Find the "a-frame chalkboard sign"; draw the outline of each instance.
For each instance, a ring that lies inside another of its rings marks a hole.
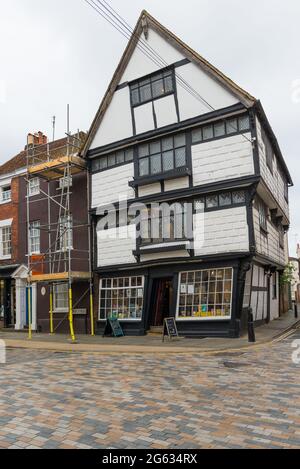
[[[174,338],[179,338],[178,330],[177,329],[176,322],[174,317],[170,317],[172,318],[166,318],[164,319],[163,336],[163,341],[165,340],[165,336],[169,336],[168,337],[170,340]]]
[[[114,318],[108,318],[106,322],[104,333],[103,332],[103,337],[109,336],[118,337],[123,337],[124,335],[123,329],[122,328],[120,324],[118,319]]]

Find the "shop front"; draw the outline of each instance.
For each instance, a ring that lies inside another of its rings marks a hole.
[[[240,306],[238,290],[238,282],[239,260],[229,262],[201,263],[177,264],[151,267],[137,271],[126,271],[126,273],[101,273],[99,281],[99,304],[98,333],[102,334],[106,319],[111,317],[118,318],[126,335],[143,335],[154,329],[162,328],[165,317],[175,317],[180,335],[188,337],[235,337],[239,335],[239,312]]]

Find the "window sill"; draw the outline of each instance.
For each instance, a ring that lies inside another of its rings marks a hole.
[[[130,187],[134,188],[140,186],[149,185],[149,184],[165,180],[175,179],[191,175],[191,171],[188,167],[184,167],[182,168],[176,169],[176,170],[149,176],[142,177],[136,178],[128,183]]]
[[[186,250],[190,253],[191,248],[190,247],[190,241],[188,240],[182,240],[180,241],[176,242],[168,241],[170,242],[160,243],[154,243],[140,246],[136,251],[133,251],[134,256],[138,256],[147,254],[160,253]]]
[[[176,322],[182,322],[186,321],[190,322],[195,321],[193,322],[206,321],[230,321],[231,319],[231,317],[217,316],[219,317],[192,317],[180,318],[176,318]]]
[[[139,323],[143,320],[140,318],[141,319],[137,318],[129,318],[127,319],[118,319],[119,322],[139,322]],[[106,323],[107,319],[98,319],[99,323],[100,322]]]
[[[0,201],[0,205],[4,205],[12,202],[12,199],[7,200],[3,201],[4,200]]]
[[[8,256],[0,256],[0,261],[5,260],[11,260],[12,258],[12,256],[10,255],[6,255]]]

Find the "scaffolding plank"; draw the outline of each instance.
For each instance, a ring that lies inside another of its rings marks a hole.
[[[32,275],[27,279],[31,282],[38,282],[36,283],[43,282],[50,282],[67,281],[69,278],[69,272],[61,272],[63,273],[45,274]],[[89,280],[91,277],[89,272],[81,272],[71,271],[70,274],[71,279],[78,280]]]
[[[86,162],[80,157],[74,155],[72,156],[65,156],[52,160],[48,161],[32,166],[28,168],[28,174],[33,175],[41,174],[50,179],[60,179],[63,175],[63,171],[59,171],[68,164],[72,165],[71,166],[71,174],[75,174],[81,171],[86,168]]]

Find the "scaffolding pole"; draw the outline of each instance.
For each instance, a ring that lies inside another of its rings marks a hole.
[[[32,290],[32,284],[45,283],[49,284],[49,328],[50,334],[54,334],[56,330],[54,322],[55,300],[55,285],[62,284],[67,285],[68,309],[68,319],[71,341],[76,342],[74,323],[74,281],[83,282],[89,282],[90,298],[86,300],[89,305],[91,325],[91,335],[95,335],[94,318],[91,252],[90,215],[88,211],[88,220],[80,223],[73,227],[71,211],[71,179],[74,175],[86,173],[88,190],[87,211],[89,204],[89,195],[90,191],[88,169],[85,161],[78,156],[79,147],[82,142],[82,137],[79,132],[77,137],[70,134],[69,123],[69,105],[68,107],[67,130],[65,144],[59,146],[52,143],[37,145],[27,140],[27,222],[28,244],[28,262],[27,299],[29,339],[32,339],[32,319],[33,315]],[[39,233],[43,232],[41,226],[47,226],[48,236],[48,249],[44,249],[44,253],[32,255],[32,234],[30,205],[37,200],[30,198],[30,186],[32,178],[38,178],[47,184],[47,191],[40,187],[40,191],[44,196],[47,203],[47,225],[39,225]],[[82,257],[81,261],[86,262],[85,267],[82,271],[73,271],[73,261],[79,261],[73,253],[80,252],[72,247],[73,230],[86,228],[88,232],[88,250],[81,251],[86,253],[86,258]],[[53,194],[53,181],[61,180],[59,202],[55,199],[59,197]]]

